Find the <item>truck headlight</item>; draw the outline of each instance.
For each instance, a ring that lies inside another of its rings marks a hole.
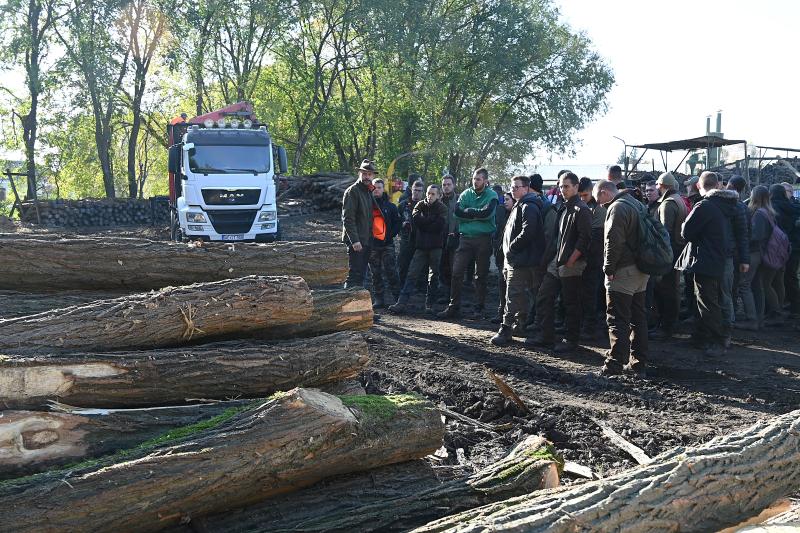
[[[203,213],[198,213],[188,212],[187,215],[187,222],[192,223],[206,223],[207,219]]]
[[[261,212],[259,216],[258,221],[259,222],[273,221],[276,220],[276,212],[272,211],[264,211],[266,212]]]

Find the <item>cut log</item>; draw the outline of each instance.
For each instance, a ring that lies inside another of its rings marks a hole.
[[[441,446],[444,430],[440,415],[431,405],[418,397],[408,396],[385,397],[367,396],[338,398],[312,389],[295,389],[289,393],[237,414],[219,425],[173,443],[131,453],[121,463],[113,457],[100,459],[85,467],[74,467],[70,472],[54,471],[0,483],[0,505],[3,510],[4,524],[13,524],[15,532],[71,531],[152,531],[187,522],[193,517],[231,509],[294,490],[330,477],[423,457]]]
[[[116,291],[94,291],[90,292],[82,291],[72,291],[37,293],[28,293],[5,290],[0,290],[0,319],[37,314],[51,309],[82,305],[97,300],[121,297],[129,293]]]
[[[410,476],[405,468],[387,468],[376,474],[372,472],[354,476],[350,479],[325,482],[291,495],[269,500],[235,512],[199,519],[200,524],[205,530],[219,533],[256,530],[265,531],[339,532],[360,531],[404,531],[441,516],[545,488],[557,487],[559,483],[558,460],[553,449],[543,438],[533,436],[527,438],[514,447],[506,457],[485,469],[463,478],[440,482],[430,467],[426,469],[417,467]]]
[[[176,428],[193,424],[219,416],[230,416],[248,403],[243,401],[233,401],[188,406],[125,410],[78,410],[71,412],[49,412],[4,410],[0,419],[0,479],[25,475],[134,447]]]
[[[342,283],[347,275],[347,255],[343,243],[299,242],[268,244],[244,243],[180,243],[139,239],[70,238],[66,239],[15,238],[0,240],[0,288],[17,290],[114,289],[138,290],[221,280],[252,275],[291,275],[303,277],[311,287]]]
[[[373,316],[372,303],[369,291],[361,289],[338,289],[334,290],[312,290],[314,312],[310,319],[304,322],[278,328],[269,328],[256,333],[257,338],[270,339],[281,339],[312,336],[341,331],[360,331],[368,329],[373,325]]]
[[[75,354],[28,356],[9,356],[0,358],[0,407],[8,409],[39,409],[53,399],[73,406],[90,407],[135,407],[183,404],[192,399],[223,400],[233,398],[264,398],[277,391],[288,390],[299,386],[316,387],[356,377],[369,361],[367,344],[359,333],[341,332],[320,337],[280,342],[225,342],[171,349],[90,354]]]
[[[419,528],[415,532],[540,531],[556,532],[599,531],[655,532],[660,531],[715,531],[753,516],[780,498],[795,492],[800,484],[800,411],[795,411],[754,425],[749,428],[721,437],[695,448],[679,448],[656,457],[648,464],[602,480],[582,484],[566,490],[549,491],[510,499],[453,515]]]
[[[297,277],[269,277],[249,276],[244,278],[171,288],[113,299],[96,301],[85,305],[52,310],[34,315],[0,320],[0,349],[13,350],[37,350],[64,349],[97,351],[125,348],[149,348],[184,344],[188,341],[303,322],[310,318],[313,308],[311,295],[304,280]]]

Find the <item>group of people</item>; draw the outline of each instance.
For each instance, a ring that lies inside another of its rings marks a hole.
[[[656,181],[637,187],[626,185],[620,168],[612,165],[607,178],[595,182],[565,169],[559,173],[557,186],[545,193],[541,176],[513,176],[508,193],[490,183],[486,168],[474,170],[470,187],[456,195],[454,177],[445,174],[441,182],[427,185],[417,179],[393,203],[370,160],[364,160],[358,170],[359,179],[344,192],[342,241],[348,245],[349,269],[346,287],[364,287],[370,276],[374,306],[399,315],[409,311],[409,301],[417,290],[425,291],[425,313],[443,319],[456,319],[462,316],[463,287],[474,280],[473,314],[477,319],[485,317],[491,258],[499,270],[499,329],[490,342],[501,347],[520,337],[526,344],[559,352],[575,351],[580,341],[597,336],[602,313],[610,345],[601,373],[646,375],[649,338],[670,339],[682,318],[692,325],[692,341],[709,356],[722,355],[730,346],[733,327],[754,330],[780,323],[786,313],[800,314],[800,203],[793,197],[791,184],[754,187],[750,192],[745,179],[735,176],[725,183],[719,173],[705,172],[684,182],[685,194],[673,173],[663,173]],[[659,236],[667,251],[667,268],[654,274],[645,261]],[[400,236],[400,247],[396,256],[394,239]],[[447,304],[438,313],[433,310],[436,303]]]

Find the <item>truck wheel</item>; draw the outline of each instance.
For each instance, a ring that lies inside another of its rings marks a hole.
[[[171,210],[170,215],[170,240],[177,242],[183,242],[183,235],[180,227],[178,218],[176,210]]]

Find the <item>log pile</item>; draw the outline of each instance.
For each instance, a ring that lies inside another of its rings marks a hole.
[[[77,227],[91,227],[169,224],[169,209],[167,201],[161,196],[148,199],[116,198],[112,199],[52,200],[37,201],[35,206],[32,201],[23,202],[24,222],[37,223],[41,220],[41,224],[48,226]]]
[[[283,216],[290,216],[304,214],[318,210],[341,209],[343,192],[355,181],[356,177],[352,174],[331,172],[286,178],[285,190],[279,194],[279,210]]]

